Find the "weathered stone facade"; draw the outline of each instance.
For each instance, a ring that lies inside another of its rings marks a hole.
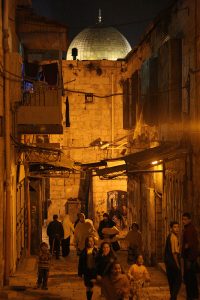
[[[39,40],[39,36],[35,35],[34,30],[28,32],[26,38],[22,29],[20,32],[20,25],[26,24],[27,31],[38,22],[45,28],[45,24],[53,23],[43,18],[36,17],[31,10],[31,1],[27,0],[11,1],[5,1],[1,0],[0,7],[4,9],[0,11],[0,107],[0,195],[0,238],[1,242],[0,249],[0,285],[8,284],[10,275],[14,273],[18,264],[25,254],[30,254],[30,247],[37,239],[36,249],[38,249],[42,236],[41,232],[42,228],[43,214],[42,207],[45,197],[45,179],[41,178],[34,178],[29,181],[26,175],[28,174],[28,165],[24,154],[28,141],[27,136],[21,136],[17,130],[17,112],[22,105],[27,106],[24,96],[27,92],[22,83],[22,76],[25,83],[25,80],[22,65],[24,61],[29,59],[28,54],[28,50],[33,51],[37,57],[43,57],[49,48],[53,48],[55,59],[55,51],[58,59],[59,54],[58,44],[65,49],[67,48],[66,28],[54,23],[57,29],[62,27],[62,34],[59,41],[58,32],[55,31],[57,44],[52,45],[52,41],[55,37],[48,33],[49,44],[45,43],[43,51],[41,50],[42,46]],[[31,45],[26,44],[26,52],[23,47],[30,37]],[[29,83],[38,81],[35,77]],[[41,125],[43,115],[41,114],[40,123]],[[38,48],[38,44],[40,53],[35,52]],[[31,23],[27,27],[27,20]],[[44,35],[40,36],[44,41]],[[37,163],[41,160],[37,157]],[[38,95],[38,90],[34,92]],[[35,146],[34,150],[39,149]],[[52,92],[51,96],[56,94]],[[32,141],[35,139],[32,135]]]
[[[171,7],[159,16],[149,28],[138,46],[127,57],[127,75],[133,87],[133,100],[135,104],[136,118],[134,136],[130,137],[129,141],[132,146],[131,152],[137,151],[134,147],[149,148],[164,142],[170,142],[187,149],[187,154],[183,151],[162,160],[161,164],[163,171],[160,175],[162,184],[157,185],[156,174],[150,173],[146,175],[139,174],[134,176],[129,176],[128,183],[129,201],[134,207],[137,220],[140,224],[146,246],[146,260],[152,263],[163,259],[164,241],[169,229],[169,222],[173,220],[181,221],[181,216],[184,211],[190,211],[195,223],[200,229],[199,216],[199,194],[200,186],[197,178],[200,171],[198,161],[199,145],[199,109],[200,93],[199,84],[200,77],[199,72],[199,35],[200,29],[199,14],[200,10],[199,1],[175,1]],[[133,80],[135,74],[139,77],[137,83]],[[136,94],[134,87],[137,84],[138,90]],[[156,169],[154,167],[148,170],[152,171]],[[157,160],[162,159],[158,156]]]
[[[120,61],[63,61],[62,67],[65,92],[63,99],[63,110],[64,132],[60,137],[56,136],[51,136],[51,142],[59,142],[61,148],[67,157],[73,161],[85,164],[99,161],[110,158],[119,157],[123,148],[118,148],[113,145],[114,141],[126,135],[127,131],[123,129],[123,112],[122,85],[124,70],[124,62]],[[70,178],[60,179],[51,179],[51,199],[55,206],[55,213],[63,214],[65,209],[64,205],[69,198],[80,198],[80,178],[81,174],[70,174]],[[107,211],[106,203],[107,197],[107,192],[115,189],[126,191],[126,178],[121,180],[102,181],[98,180],[93,176],[91,181],[92,193],[88,194],[89,200],[94,202],[93,211],[88,213],[91,218],[95,218],[97,213],[101,213]],[[102,150],[100,142],[108,142],[110,145]],[[92,95],[91,102],[86,99]],[[99,211],[99,202],[102,206]]]
[[[175,219],[181,222],[181,216],[184,211],[190,211],[196,226],[200,230],[200,206],[199,202],[200,190],[199,180],[200,166],[199,156],[200,148],[199,132],[200,82],[199,66],[200,7],[199,1],[182,0],[176,1],[152,23],[138,46],[122,61],[62,61],[64,92],[60,85],[58,90],[63,91],[62,104],[63,125],[64,133],[60,135],[50,135],[47,142],[59,144],[66,158],[77,163],[73,172],[53,176],[45,181],[39,171],[29,183],[25,181],[25,171],[22,165],[17,167],[16,162],[17,152],[13,142],[9,142],[9,158],[5,150],[6,141],[4,128],[0,127],[0,165],[5,166],[9,159],[9,168],[0,168],[0,240],[3,241],[0,248],[0,283],[15,271],[17,263],[27,248],[27,228],[29,228],[28,236],[37,236],[39,245],[43,215],[43,205],[48,193],[50,202],[48,220],[52,219],[52,215],[56,213],[60,216],[66,212],[66,204],[74,199],[79,199],[82,207],[97,226],[104,212],[108,210],[108,199],[111,192],[128,192],[128,227],[134,221],[138,221],[143,236],[146,263],[154,263],[162,260],[164,243],[170,221]],[[9,11],[9,35],[8,39],[10,60],[6,70],[16,75],[9,74],[10,127],[7,139],[11,135],[15,136],[15,124],[14,120],[16,103],[21,101],[20,73],[22,60],[15,28],[15,4]],[[100,161],[118,163],[112,159],[123,157],[124,153],[131,154],[163,144],[163,143],[175,145],[174,150],[167,157],[161,150],[155,158],[157,163],[149,159],[146,163],[142,162],[142,154],[137,163],[132,165],[131,173],[127,167],[127,175],[98,177],[95,172],[95,167],[89,168],[90,163],[97,163],[97,169]],[[6,123],[4,90],[5,76],[0,78],[0,122]],[[0,70],[8,76],[3,69],[5,50],[0,42]],[[37,138],[25,136],[23,142],[31,145],[31,139],[37,142]],[[28,54],[33,58],[33,52]],[[2,41],[3,30],[0,35]],[[2,28],[2,15],[0,20]]]
[[[19,234],[23,235],[21,225],[17,224],[17,219],[24,208],[22,204],[24,197],[23,192],[17,195],[18,183],[22,188],[22,192],[24,189],[23,177],[17,171],[15,150],[13,142],[11,144],[10,136],[15,137],[15,131],[14,121],[15,113],[15,107],[14,102],[20,101],[21,93],[21,82],[18,76],[21,71],[21,57],[19,51],[19,41],[16,32],[15,24],[13,22],[15,15],[16,3],[10,0],[7,12],[1,10],[0,17],[0,36],[1,40],[0,47],[0,68],[1,72],[0,81],[0,161],[1,168],[0,169],[0,237],[1,241],[0,254],[0,286],[8,279],[8,275],[12,275],[16,268],[17,261],[21,257],[21,253],[18,253],[22,250],[24,243],[22,235],[18,240]],[[0,8],[7,6],[0,1]],[[22,179],[21,183],[17,180]]]
[[[168,232],[170,221],[175,219],[181,222],[181,216],[184,211],[190,211],[196,225],[200,228],[199,217],[199,193],[200,187],[198,182],[199,166],[198,160],[199,154],[199,92],[199,33],[200,29],[199,16],[200,9],[198,1],[176,1],[165,11],[157,17],[147,30],[138,46],[131,51],[124,62],[94,61],[67,61],[63,63],[63,70],[66,94],[63,103],[67,99],[70,119],[70,127],[66,127],[61,142],[61,147],[70,159],[84,163],[88,163],[121,156],[121,152],[112,146],[103,150],[98,146],[90,146],[92,142],[99,139],[113,143],[115,139],[125,136],[128,153],[134,153],[166,143],[180,146],[179,150],[172,151],[167,158],[162,152],[157,157],[158,163],[151,166],[151,161],[140,171],[136,171],[128,174],[127,188],[128,192],[129,224],[134,221],[138,222],[142,231],[145,247],[145,258],[148,263],[154,263],[162,260],[165,238]],[[112,189],[112,180],[105,184],[93,178],[94,186],[90,194],[90,202],[92,209],[91,217],[96,217],[94,212],[99,213],[99,206],[105,211],[106,192]],[[93,97],[93,103],[85,103],[86,95],[95,94],[104,98]],[[127,190],[124,178],[118,189]],[[78,198],[79,179],[77,179],[75,190]],[[117,93],[122,94],[111,97],[106,97],[106,95]],[[54,190],[55,180],[51,181],[51,190]],[[66,116],[65,104],[62,116]],[[70,175],[75,177],[80,175]],[[55,193],[55,198],[59,198]]]

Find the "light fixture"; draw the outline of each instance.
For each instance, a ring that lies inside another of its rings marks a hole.
[[[93,103],[93,94],[92,93],[89,93],[85,94],[85,103]]]
[[[109,145],[109,142],[101,142],[100,150],[101,149],[107,149],[105,148],[109,147],[110,143]]]
[[[151,162],[152,165],[156,165],[161,163],[163,161],[161,160],[157,161],[155,161]]]

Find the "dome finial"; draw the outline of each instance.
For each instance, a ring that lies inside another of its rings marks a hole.
[[[101,13],[101,9],[99,8],[98,22],[101,23],[102,19]]]

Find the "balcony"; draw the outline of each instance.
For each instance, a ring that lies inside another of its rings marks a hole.
[[[63,134],[62,119],[62,90],[57,86],[51,86],[44,82],[37,81],[33,83],[29,82],[29,88],[24,90],[22,101],[17,109],[16,124],[17,122],[17,132],[20,134]]]

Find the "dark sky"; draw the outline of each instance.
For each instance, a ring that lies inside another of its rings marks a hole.
[[[40,15],[53,19],[69,26],[69,36],[70,40],[84,28],[96,24],[98,17],[98,9],[101,8],[102,12],[102,20],[105,25],[114,25],[128,40],[132,47],[139,41],[139,37],[141,36],[149,22],[162,10],[168,7],[170,0],[98,0],[32,0],[34,10]]]

